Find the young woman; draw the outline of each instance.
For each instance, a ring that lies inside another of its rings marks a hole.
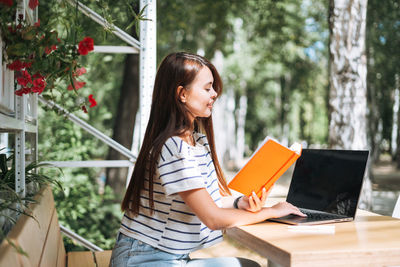
[[[259,222],[269,218],[285,216],[291,213],[303,215],[297,208],[286,202],[280,203],[270,208],[263,208],[267,194],[264,189],[261,199],[256,196],[232,198],[218,161],[215,149],[212,119],[212,108],[215,101],[222,91],[222,81],[215,67],[203,57],[185,52],[168,54],[159,67],[155,81],[150,117],[141,149],[127,190],[121,206],[124,214],[111,259],[111,266],[260,266],[256,263],[247,259],[232,258],[190,259],[189,252],[208,247],[223,240],[221,231],[231,227]]]

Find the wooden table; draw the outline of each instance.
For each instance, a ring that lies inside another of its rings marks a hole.
[[[400,266],[400,220],[391,217],[383,216],[366,211],[358,210],[355,221],[330,224],[335,226],[335,233],[327,234],[315,233],[293,232],[288,229],[288,225],[279,223],[267,222],[246,226],[232,228],[227,230],[227,235],[237,240],[251,249],[266,257],[274,263],[284,266],[396,266]]]

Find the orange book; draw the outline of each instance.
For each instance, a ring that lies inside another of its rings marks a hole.
[[[242,167],[228,185],[228,187],[245,195],[250,196],[253,190],[257,195],[257,196],[261,198],[263,186],[268,191],[279,178],[301,155],[301,144],[297,149],[295,148],[291,149],[286,147],[269,137],[268,136],[254,153],[244,167]]]

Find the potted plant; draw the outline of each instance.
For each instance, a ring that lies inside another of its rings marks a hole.
[[[40,189],[42,187],[46,185],[52,184],[62,189],[61,185],[57,179],[43,174],[37,171],[39,167],[52,166],[51,164],[39,163],[35,161],[28,164],[25,168],[26,194],[25,197],[21,197],[19,192],[16,191],[15,182],[15,157],[12,152],[8,157],[6,153],[1,153],[0,156],[0,242],[5,237],[17,220],[20,215],[23,214],[30,216],[29,211],[28,204],[34,202],[33,197]],[[4,151],[3,147],[0,152]]]

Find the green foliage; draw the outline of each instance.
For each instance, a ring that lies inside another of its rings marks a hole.
[[[399,84],[396,85],[395,75],[400,75],[400,6],[398,1],[394,0],[381,1],[377,0],[368,0],[366,39],[368,62],[368,70],[367,79],[368,97],[370,128],[370,132],[372,147],[379,146],[384,143],[391,143],[391,136],[393,121],[393,104],[394,102],[393,93],[396,87],[399,88]],[[381,140],[377,140],[375,136],[381,136]],[[378,142],[374,144],[374,140]]]
[[[50,164],[45,163],[41,163],[34,161],[28,164],[25,168],[25,181],[26,185],[32,184],[38,190],[33,190],[32,192],[27,192],[27,196],[31,197],[39,190],[38,189],[46,185],[55,185],[62,189],[61,183],[57,180],[60,175],[47,176],[42,172],[37,170],[42,167],[54,167]],[[9,192],[11,190],[15,192],[15,194],[19,194],[22,192],[16,192],[15,178],[16,173],[15,164],[15,154],[13,153],[7,157],[7,154],[0,154],[0,176],[1,188]],[[4,149],[3,147],[0,151]],[[56,170],[59,171],[59,169]]]
[[[287,0],[285,1],[250,1],[246,3],[237,4],[237,9],[232,9],[237,17],[231,22],[238,25],[234,27],[234,53],[228,57],[228,66],[224,70],[224,75],[229,78],[225,81],[225,87],[238,88],[236,93],[248,95],[248,106],[246,122],[246,142],[253,150],[266,135],[272,135],[279,139],[286,139],[290,142],[304,140],[311,144],[326,144],[328,126],[327,119],[327,53],[327,30],[326,17],[319,15],[326,13],[326,8],[322,1],[306,1],[302,2]]]
[[[221,1],[205,0],[201,1],[191,0],[176,0],[174,1],[157,1],[157,61],[159,62],[169,53],[183,50],[197,53],[197,49],[202,49],[207,58],[212,58],[216,50],[225,50],[226,46],[232,39],[232,26],[227,19],[231,11],[232,1]]]
[[[100,54],[91,53],[81,58],[82,64],[86,66],[87,72],[85,75],[79,77],[81,81],[86,83],[85,88],[78,90],[80,96],[74,99],[70,97],[76,93],[66,89],[69,84],[66,82],[57,83],[57,91],[53,92],[52,96],[56,103],[63,103],[63,106],[69,111],[73,111],[86,120],[91,121],[92,124],[109,135],[113,125],[113,119],[112,114],[115,114],[116,106],[118,102],[119,94],[119,89],[121,85],[125,55],[123,54]],[[108,32],[107,28],[102,27],[80,12],[76,12],[75,7],[70,5],[63,1],[49,0],[39,4],[39,12],[42,23],[52,25],[57,28],[59,35],[69,41],[73,37],[79,40],[87,36],[93,37],[95,45],[127,45],[123,41]],[[119,27],[124,27],[134,20],[130,15],[127,5],[138,1],[134,0],[119,1],[110,5],[105,1],[81,1],[86,5],[105,17],[111,22],[115,22]],[[87,100],[89,94],[93,94],[98,104],[95,108],[90,109],[89,114],[86,114],[73,108]]]
[[[64,181],[65,197],[61,190],[55,189],[54,192],[57,210],[61,224],[104,249],[111,249],[115,241],[115,235],[121,219],[120,207],[110,188],[106,187],[104,193],[100,192],[101,187],[97,182],[97,178],[103,170],[92,168],[64,168]],[[41,106],[38,111],[39,123],[39,137],[38,148],[39,156],[47,161],[75,161],[105,159],[109,147],[99,140],[59,114],[50,111],[45,107]],[[98,54],[90,53],[84,58],[83,63],[87,68],[87,72],[82,79],[86,83],[85,87],[89,89],[96,99],[98,105],[87,113],[76,111],[75,115],[88,122],[106,135],[111,136],[119,95],[122,78],[125,55],[117,54]],[[104,28],[95,23],[81,13],[75,14],[74,8],[62,2],[54,5],[49,1],[40,5],[39,15],[45,19],[49,8],[56,12],[60,12],[60,16],[43,23],[52,23],[57,26],[61,35],[66,35],[75,26],[69,17],[72,15],[77,17],[80,29],[77,39],[86,36],[93,36],[96,45],[127,45],[107,32]],[[133,19],[128,17],[127,1],[119,1],[109,6],[106,2],[82,1],[101,15],[110,15],[115,19],[115,23],[122,28],[127,26]],[[68,238],[63,238],[67,250],[82,250],[83,248],[74,243]],[[58,102],[62,102],[67,107],[77,105],[69,98],[54,94]],[[83,98],[87,97],[88,92],[80,92]],[[60,84],[60,88],[66,90],[67,84]],[[52,176],[54,171],[48,170],[47,175]]]
[[[7,238],[8,233],[22,214],[32,217],[29,204],[35,203],[33,196],[43,187],[47,185],[55,185],[57,189],[62,191],[62,187],[59,181],[59,170],[53,168],[53,175],[49,176],[45,175],[42,170],[38,171],[39,168],[44,167],[51,167],[50,164],[31,162],[25,167],[25,179],[26,187],[24,198],[16,189],[16,174],[15,155],[13,152],[9,155],[2,153],[0,155],[0,243],[4,239],[14,247],[18,253],[25,255],[27,254],[17,245]],[[5,152],[5,148],[1,148],[0,152]]]
[[[64,168],[65,179],[63,181],[65,193],[65,198],[60,190],[54,190],[56,206],[58,214],[61,224],[104,249],[111,249],[115,241],[115,233],[118,228],[121,217],[119,214],[119,204],[115,204],[116,197],[112,194],[110,188],[106,187],[103,195],[99,194],[99,186],[96,182],[96,178],[102,170],[91,168]],[[39,131],[39,153],[48,160],[59,161],[104,159],[108,147],[103,143],[76,125],[53,112],[45,112],[41,109],[39,114],[44,119],[40,120]],[[110,120],[110,112],[106,106],[100,105],[88,114],[80,113],[85,119],[90,121],[93,115],[93,125],[107,134],[110,134],[110,130],[105,128],[105,121]],[[64,238],[64,243],[67,250],[82,250],[83,248],[74,243],[68,238]]]
[[[3,7],[0,11],[0,15],[2,22],[0,25],[0,31],[4,46],[4,54],[3,59],[7,64],[8,68],[14,70],[16,79],[15,84],[22,86],[15,93],[19,95],[33,93],[37,93],[48,99],[54,100],[54,93],[70,99],[75,99],[78,95],[75,84],[78,71],[81,67],[80,62],[81,56],[77,48],[78,41],[77,36],[77,28],[73,28],[74,30],[65,34],[60,38],[55,28],[55,24],[47,23],[59,14],[56,10],[53,14],[53,8],[49,9],[44,23],[37,22],[33,26],[21,17],[15,19],[13,15],[17,9],[17,4],[15,3],[10,7]],[[68,108],[71,110],[79,109],[84,106],[85,99]],[[58,86],[60,82],[67,85],[71,84],[74,89],[69,92],[63,87]],[[69,17],[69,21],[76,23],[76,17]]]
[[[248,99],[246,123],[246,142],[251,149],[255,149],[258,143],[267,135],[272,135],[279,139],[286,138],[290,141],[304,140],[312,144],[326,144],[328,127],[327,118],[327,49],[328,35],[326,2],[319,0],[298,1],[294,0],[266,1],[178,1],[158,1],[157,31],[158,61],[170,52],[182,50],[194,52],[203,51],[206,58],[212,58],[217,50],[222,51],[224,58],[224,66],[219,70],[223,76],[225,90],[234,90],[238,104],[239,96],[245,94]]]
[[[138,14],[137,14],[131,6],[132,5],[127,5],[132,15],[135,19],[134,21],[129,24],[126,28],[126,30],[127,30],[133,26],[135,26],[135,31],[137,36],[140,36],[140,23],[139,23],[141,20],[144,21],[146,20],[151,21],[151,19],[148,19],[144,17],[144,13],[146,8],[147,8],[148,4],[143,7],[142,8]]]
[[[57,212],[61,225],[67,227],[91,242],[104,249],[112,249],[122,216],[120,211],[119,204],[114,202],[116,198],[108,186],[105,187],[104,193],[101,193],[99,185],[95,180],[83,174],[77,174],[65,180],[64,192],[58,189],[54,189],[54,197],[56,202]],[[65,237],[64,242],[67,251],[80,250],[85,249],[70,239]]]
[[[39,122],[39,156],[48,161],[83,160],[104,159],[109,147],[70,121],[55,112],[48,112],[46,107],[42,107],[38,110]],[[86,86],[92,90],[96,98],[98,105],[90,110],[87,114],[82,111],[77,111],[75,115],[86,121],[106,135],[111,136],[114,119],[113,114],[116,114],[116,107],[119,95],[119,88],[121,84],[122,69],[123,63],[123,56],[119,55],[109,55],[93,54],[87,56],[88,64],[88,72],[85,78]],[[74,105],[73,101],[67,99],[63,99],[65,105]],[[109,69],[113,70],[112,75]]]

